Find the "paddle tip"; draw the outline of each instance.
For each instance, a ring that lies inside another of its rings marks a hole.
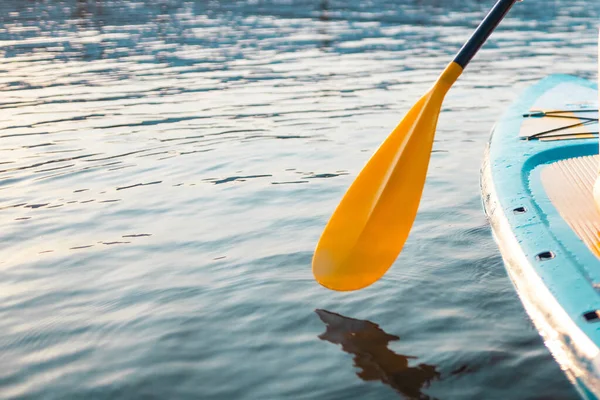
[[[320,251],[316,251],[313,257],[312,266],[313,275],[316,281],[322,286],[333,291],[343,292],[356,291],[367,287],[371,285],[381,278],[381,275],[377,275],[371,274],[369,269],[357,269],[353,263],[344,263],[327,256],[326,252]]]

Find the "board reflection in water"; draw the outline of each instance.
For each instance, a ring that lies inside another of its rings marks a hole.
[[[326,331],[318,337],[334,344],[340,344],[343,351],[354,355],[354,365],[361,370],[356,375],[366,381],[374,381],[378,380],[392,387],[398,392],[411,399],[432,399],[421,391],[433,381],[441,377],[435,366],[424,364],[419,364],[415,366],[409,366],[409,361],[418,357],[397,354],[388,348],[389,342],[399,340],[398,336],[388,334],[376,324],[369,321],[350,318],[326,310],[316,309],[316,313],[326,326]]]

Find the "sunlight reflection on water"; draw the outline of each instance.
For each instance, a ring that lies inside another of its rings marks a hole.
[[[436,378],[417,392],[439,399],[574,398],[574,393],[526,317],[503,268],[480,205],[478,179],[483,149],[494,121],[525,86],[550,73],[570,73],[595,80],[598,8],[585,1],[524,2],[515,8],[448,95],[440,120],[427,183],[417,223],[401,257],[382,281],[363,291],[349,294],[328,292],[313,281],[309,266],[313,248],[329,215],[362,165],[466,39],[490,5],[485,1],[377,0],[367,2],[315,1],[31,1],[3,0],[0,7],[0,213],[2,221],[0,283],[0,398],[200,398],[207,399],[310,398],[314,399],[418,397],[393,385],[406,384],[361,380],[343,348],[323,341],[323,313],[362,323],[400,339],[381,348],[389,355],[411,354],[404,367],[435,366]]]

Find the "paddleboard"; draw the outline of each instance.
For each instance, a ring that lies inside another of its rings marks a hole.
[[[598,91],[595,83],[574,76],[552,75],[529,87],[505,113],[496,124],[485,152],[481,173],[482,202],[505,266],[525,309],[554,357],[584,399],[600,399],[600,210],[594,201],[593,188],[599,174],[598,111]]]

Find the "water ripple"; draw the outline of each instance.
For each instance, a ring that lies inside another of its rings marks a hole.
[[[520,396],[577,398],[527,319],[505,273],[480,207],[478,178],[481,157],[491,125],[522,88],[551,72],[597,78],[597,24],[600,10],[584,0],[518,4],[450,92],[442,112],[420,213],[399,261],[379,283],[359,293],[332,293],[316,285],[309,271],[312,251],[325,222],[362,165],[463,43],[491,4],[474,0],[291,1],[76,0],[33,2],[2,0],[0,6],[0,207],[2,255],[0,264],[0,398],[194,398],[217,399],[300,398],[514,398]],[[361,371],[353,370],[348,353],[355,357]],[[382,347],[378,337],[392,338]]]

